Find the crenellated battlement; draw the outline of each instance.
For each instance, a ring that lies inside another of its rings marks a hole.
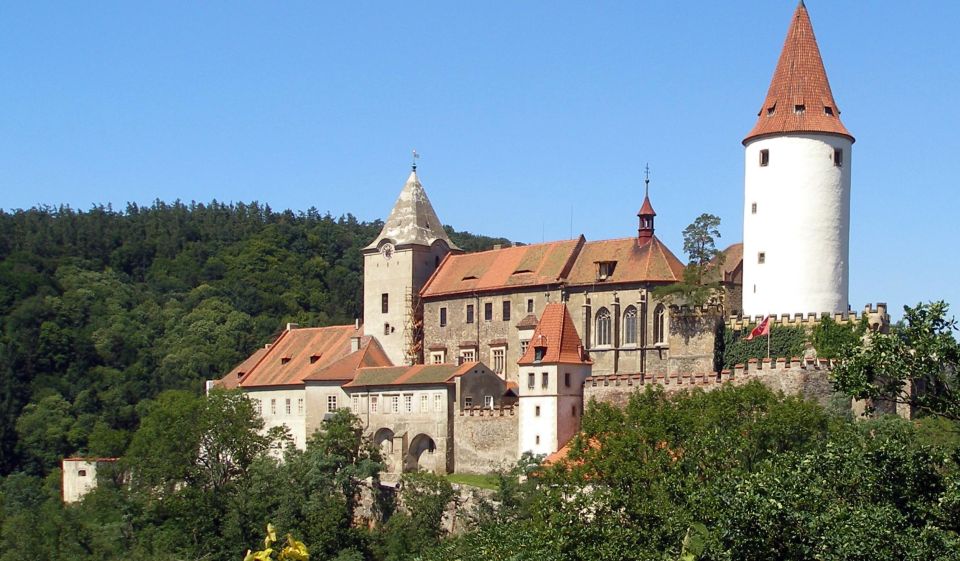
[[[487,416],[491,417],[514,416],[516,407],[515,405],[501,405],[501,406],[490,408],[491,407],[474,406],[466,407],[459,409],[459,416],[477,416],[482,417]]]
[[[884,329],[889,325],[889,317],[886,303],[867,304],[861,313],[854,311],[839,313],[821,312],[823,313],[770,314],[771,322],[776,325],[795,327],[813,327],[819,324],[823,317],[830,317],[837,323],[843,324],[860,322],[865,317],[873,330]],[[739,314],[730,316],[727,320],[726,328],[736,330],[744,330],[761,322],[767,316],[744,316]]]
[[[696,316],[723,316],[723,307],[717,304],[709,304],[701,306],[692,306],[687,304],[679,305],[671,304],[669,307],[672,314]]]

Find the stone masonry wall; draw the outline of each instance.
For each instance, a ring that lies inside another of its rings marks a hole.
[[[518,457],[519,427],[519,417],[514,406],[505,406],[489,410],[478,407],[459,410],[454,417],[454,471],[458,473],[488,473],[501,469],[508,469],[515,463]]]

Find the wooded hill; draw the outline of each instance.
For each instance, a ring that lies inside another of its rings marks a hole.
[[[376,237],[383,221],[361,222],[351,215],[336,218],[312,208],[306,212],[278,211],[257,203],[156,203],[146,208],[130,203],[123,212],[99,205],[87,211],[48,207],[0,213],[0,475],[22,470],[40,476],[59,465],[60,458],[73,454],[121,456],[139,422],[138,403],[170,388],[201,392],[203,380],[218,377],[266,341],[288,321],[310,326],[351,323],[362,314],[362,248]],[[510,241],[448,229],[452,241],[469,252]]]

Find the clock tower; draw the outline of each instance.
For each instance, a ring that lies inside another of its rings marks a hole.
[[[413,364],[422,361],[422,307],[419,296],[420,289],[449,252],[462,252],[449,238],[436,214],[418,177],[415,164],[381,232],[373,242],[364,248],[364,278],[363,317],[365,334],[376,338],[395,365]]]

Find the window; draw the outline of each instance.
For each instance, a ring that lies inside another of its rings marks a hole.
[[[431,353],[431,364],[443,364],[445,360],[445,351],[435,351]]]
[[[756,214],[757,212],[757,203],[753,202],[751,206],[751,212],[752,214]]]
[[[603,261],[601,262],[597,262],[597,280],[605,280],[612,276],[616,263],[617,262],[611,261]],[[649,228],[649,225],[644,225],[643,228]]]
[[[835,167],[842,167],[843,163],[843,150],[839,148],[835,148],[834,151],[833,159]]]
[[[437,413],[438,412],[442,411],[442,394],[438,393],[434,395],[434,409]]]
[[[475,351],[474,349],[465,349],[461,351],[461,363],[466,362],[473,362],[476,360]]]
[[[291,413],[291,399],[286,397],[285,402],[285,413],[288,415],[292,414]]]
[[[284,365],[288,364],[291,360],[291,357],[282,357],[281,360],[281,364]]]
[[[391,328],[389,323],[384,323],[384,335],[389,335],[391,332]]]
[[[567,373],[564,373],[564,379],[565,387],[570,387],[571,383],[571,376],[569,372],[565,372]]]
[[[623,343],[629,345],[636,344],[637,340],[637,309],[633,306],[628,306],[624,313],[624,330]]]
[[[388,293],[383,293],[381,296],[381,303],[382,313],[387,314],[389,309],[389,298]]]
[[[768,166],[769,162],[769,149],[764,149],[759,151],[759,165],[763,167]]]
[[[795,112],[795,114],[801,115],[805,113],[805,105],[803,104],[796,104],[794,108]]]
[[[352,409],[355,413],[360,411],[359,410],[359,396],[355,395],[354,395],[351,400],[352,404]]]
[[[378,408],[379,402],[378,396],[371,396],[369,405],[370,407],[370,411],[374,413],[378,412]]]
[[[600,308],[597,314],[596,321],[596,344],[599,346],[611,344],[611,317],[609,311],[605,308]]]
[[[540,443],[540,437],[541,436],[537,435],[535,437],[535,442],[538,446]]]
[[[472,407],[472,396],[468,396],[464,398],[464,407],[467,408]]]
[[[765,252],[758,252],[758,264],[764,264],[765,262]]]
[[[508,301],[502,301],[502,321],[509,321],[511,313],[511,303]]]
[[[544,389],[548,388],[549,384],[549,375],[546,371],[542,373],[541,387]]]
[[[329,395],[327,398],[327,412],[333,412],[337,411],[338,407],[338,400],[336,395]]]
[[[86,477],[87,473],[86,470],[82,469],[78,470],[78,476],[81,477]]]
[[[474,322],[474,305],[469,303],[466,307],[466,323],[470,324]]]
[[[427,394],[421,394],[420,399],[420,411],[425,413],[429,411],[428,396]]]
[[[390,413],[399,413],[399,395],[394,395],[390,397]]]
[[[493,317],[493,304],[489,302],[484,304],[484,321],[492,321]]]
[[[538,417],[541,415],[541,407],[539,406],[535,406],[535,416]]]
[[[533,313],[534,311],[534,300],[530,297],[527,301],[527,313]]]
[[[535,387],[535,373],[531,372],[528,375],[528,389],[534,389]]]
[[[773,116],[775,113],[776,108],[776,104],[774,104],[774,105],[767,108],[767,116]]]
[[[404,395],[404,411],[407,413],[413,413],[413,398],[412,394]]]
[[[546,347],[541,347],[537,346],[539,347],[535,347],[535,351],[534,362],[540,362],[545,358]]]
[[[824,114],[828,116],[832,116],[834,115],[834,111],[832,107],[828,106],[824,106]]]
[[[493,348],[492,351],[492,359],[493,371],[498,374],[504,374],[505,357],[505,348]]]
[[[302,398],[298,398],[297,403],[297,414],[299,415],[303,415],[304,411],[304,399]]]
[[[484,407],[488,409],[493,409],[494,407],[494,399],[492,395],[488,395],[484,396]]]
[[[271,399],[271,413],[272,415],[276,415],[276,399]]]
[[[439,323],[440,327],[445,327],[447,324],[447,308],[442,306],[439,310]]]
[[[667,326],[666,321],[666,308],[661,304],[659,304],[654,311],[654,323],[653,327],[654,335],[654,344],[665,344],[666,340],[666,330]]]

